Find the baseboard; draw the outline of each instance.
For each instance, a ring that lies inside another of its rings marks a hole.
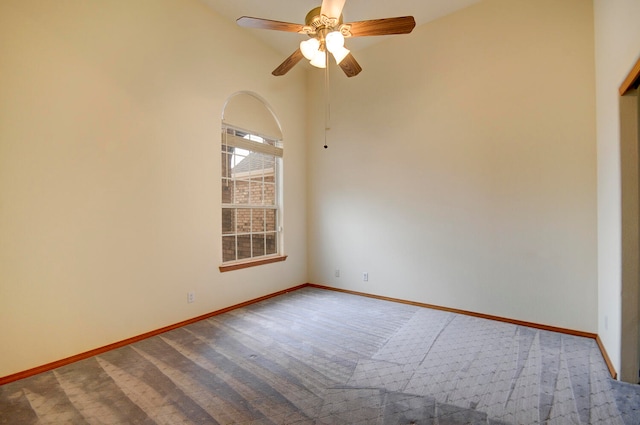
[[[617,379],[617,373],[612,363],[604,346],[598,334],[596,337],[596,341],[610,373],[613,379]]]
[[[0,385],[2,385],[22,379],[82,360],[119,348],[190,324],[203,320],[280,295],[300,289],[309,285],[307,283],[294,287],[276,292],[215,311],[155,330],[91,350],[69,357],[19,372],[0,378]]]
[[[306,283],[237,304],[155,330],[91,350],[69,357],[0,378],[0,385],[2,385],[42,373],[122,347],[184,326],[268,299],[307,287],[317,288],[383,300],[439,310],[518,325],[583,337],[595,339],[610,373],[613,379],[617,379],[617,374],[602,342],[597,334],[545,325],[457,309],[395,298],[376,295],[310,283]]]
[[[395,302],[422,307],[449,312],[486,319],[538,329],[561,333],[576,336],[590,338],[595,340],[597,344],[609,371],[613,379],[617,379],[617,373],[600,338],[597,334],[581,331],[547,325],[524,321],[458,309],[418,302],[371,294],[327,286],[309,283],[305,286],[345,293],[377,299]]]

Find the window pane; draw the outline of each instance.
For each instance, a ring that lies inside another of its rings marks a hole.
[[[256,142],[282,147],[279,141],[269,140],[246,131],[224,126],[220,158],[221,164],[221,176],[222,210],[221,220],[223,244],[223,262],[238,261],[261,257],[278,253],[278,215],[277,208],[279,200],[276,171],[280,159],[274,155],[252,151]],[[232,143],[231,147],[225,143]]]
[[[250,167],[248,158],[249,152],[243,149],[234,148],[234,153],[231,162],[232,172],[234,177],[239,177],[239,174],[246,174]]]
[[[265,236],[266,243],[265,245],[266,251],[266,255],[275,254],[277,253],[277,234],[275,233],[267,233]]]
[[[264,155],[259,153],[253,152],[250,157],[251,162],[251,166],[250,173],[252,179],[257,178],[262,178],[264,164],[263,166],[263,159]]]
[[[232,155],[228,154],[223,151],[221,155],[221,165],[222,177],[225,178],[230,178],[231,176],[231,161]]]
[[[234,153],[231,162],[233,177],[238,178],[242,178],[247,176],[250,169],[250,158],[249,160],[250,151],[238,148],[234,148]]]
[[[225,204],[233,204],[234,182],[231,180],[222,178],[222,203]]]
[[[256,257],[265,255],[265,235],[263,234],[255,234],[257,235],[252,235],[253,247],[252,246],[253,252],[253,257]]]
[[[251,187],[249,205],[263,205],[263,185],[261,182],[253,181],[251,183]]]
[[[237,233],[249,233],[251,230],[251,209],[245,208],[237,208],[237,218],[236,216],[237,223]]]
[[[275,156],[271,155],[263,155],[264,164],[263,167],[263,175],[265,181],[275,181],[275,168],[276,160]]]
[[[268,183],[264,183],[264,201],[263,205],[275,205],[276,203],[276,189],[275,184]]]
[[[251,232],[265,232],[265,209],[253,209]]]
[[[236,236],[222,236],[223,248],[223,262],[232,261],[236,260]]]
[[[277,223],[276,218],[276,210],[272,209],[266,209],[265,212],[265,230],[269,232],[275,232]]]
[[[222,230],[223,234],[235,233],[235,214],[236,210],[232,208],[223,208],[222,213]]]
[[[249,200],[250,183],[249,181],[245,181],[235,180],[234,200],[236,204],[248,204]]]
[[[251,235],[238,235],[237,238],[238,252],[237,259],[239,260],[244,259],[251,258]]]

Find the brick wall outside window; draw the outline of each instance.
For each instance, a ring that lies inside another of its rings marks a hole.
[[[247,259],[278,253],[277,243],[278,239],[277,195],[276,176],[275,177],[277,157],[255,152],[249,152],[222,144],[222,204],[223,262]]]

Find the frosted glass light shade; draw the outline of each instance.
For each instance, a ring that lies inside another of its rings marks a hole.
[[[316,67],[321,68],[326,68],[326,53],[318,50],[311,61],[310,60],[310,64]]]
[[[319,40],[315,38],[311,38],[300,43],[300,49],[304,57],[308,60],[312,60],[318,51],[320,44]]]
[[[351,51],[343,47],[340,48],[333,51],[332,52],[337,64],[339,65],[342,61],[350,52]]]
[[[325,41],[328,52],[334,53],[340,49],[344,47],[344,36],[338,31],[333,31],[326,35]]]

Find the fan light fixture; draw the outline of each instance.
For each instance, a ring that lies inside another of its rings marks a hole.
[[[315,53],[319,50],[320,44],[319,40],[316,38],[311,38],[300,43],[300,49],[302,53],[307,60],[313,60]]]
[[[326,52],[321,50],[317,50],[314,54],[313,58],[310,60],[310,64],[316,67],[321,68],[326,68]]]
[[[351,52],[344,47],[344,37],[340,31],[330,31],[322,41],[315,37],[305,40],[300,43],[300,49],[304,57],[310,61],[310,64],[319,68],[326,68],[326,58],[325,49],[329,51],[334,57],[337,64],[340,64],[345,57]]]
[[[344,37],[340,31],[333,31],[326,35],[325,41],[326,47],[328,51],[332,53],[335,59],[338,66],[342,61],[351,51],[344,47]]]
[[[380,36],[411,33],[416,24],[413,16],[405,16],[350,22],[344,23],[342,12],[346,0],[322,0],[321,5],[310,10],[305,17],[304,24],[295,23],[245,16],[238,18],[237,22],[241,27],[281,31],[306,35],[310,38],[302,42],[299,47],[276,68],[271,73],[275,76],[283,76],[293,68],[303,57],[317,65],[325,68],[329,65],[327,57],[329,52],[333,55],[338,65],[347,77],[354,77],[363,70],[351,53],[344,45],[344,40],[351,37]],[[324,60],[319,56],[314,60],[317,52],[324,53]]]

